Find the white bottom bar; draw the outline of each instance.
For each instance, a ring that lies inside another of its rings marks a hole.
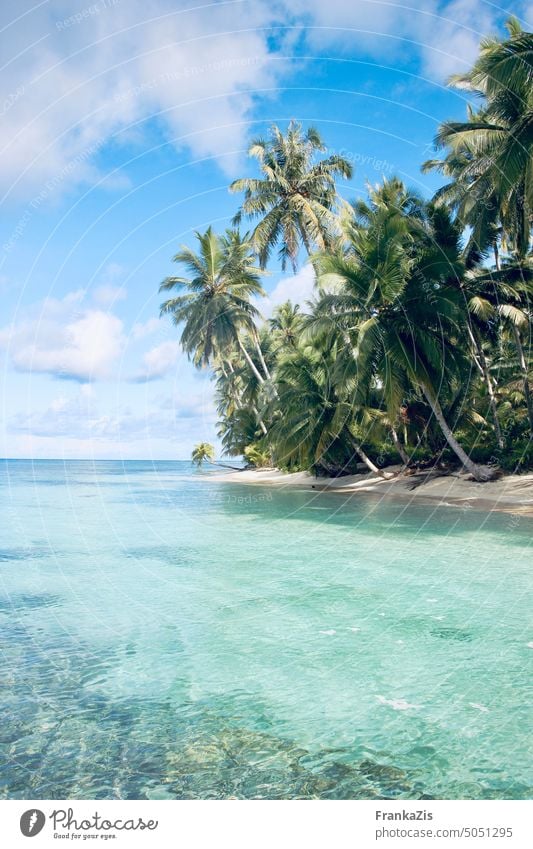
[[[218,847],[242,849],[335,849],[341,847],[388,849],[436,849],[450,847],[475,847],[479,849],[530,849],[533,845],[533,802],[524,801],[292,801],[25,801],[0,801],[1,844],[7,848],[23,846],[46,847],[68,845],[127,847],[183,847],[187,849],[211,849]]]

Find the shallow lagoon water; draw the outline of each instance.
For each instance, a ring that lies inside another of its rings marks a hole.
[[[531,702],[532,638],[531,519],[358,496],[223,484],[214,473],[194,474],[188,463],[4,461],[0,469],[4,522],[0,537],[0,616],[2,659],[0,795],[5,798],[530,798],[532,793]]]

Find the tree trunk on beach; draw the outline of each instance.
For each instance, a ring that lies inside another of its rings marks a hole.
[[[401,443],[395,428],[392,426],[390,427],[392,439],[395,447],[399,454],[403,463],[407,466],[410,461],[410,458],[405,451]]]
[[[461,446],[456,439],[444,416],[440,403],[430,390],[425,384],[421,384],[421,388],[425,397],[429,404],[449,445],[468,471],[472,474],[475,479],[480,482],[484,482],[489,480],[495,476],[496,470],[486,466],[482,466],[474,463]]]
[[[513,322],[513,331],[517,350],[525,397],[528,414],[530,435],[533,436],[533,401],[531,395],[531,391],[529,383],[528,372],[524,351],[518,327]]]
[[[498,444],[500,449],[504,447],[504,442],[501,430],[492,380],[482,345],[477,338],[469,323],[468,326],[468,331],[473,350],[474,360],[482,376],[486,386],[489,399],[489,404],[494,422],[494,426]]]
[[[366,454],[361,447],[357,442],[353,442],[354,449],[362,461],[372,473],[378,474],[383,476],[383,472],[372,461]]]

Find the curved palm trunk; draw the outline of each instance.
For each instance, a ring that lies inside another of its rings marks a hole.
[[[257,379],[263,385],[266,379],[261,375],[250,356],[243,343],[239,336],[237,336],[237,340],[239,347],[252,371]]]
[[[533,436],[533,402],[529,382],[527,365],[518,327],[513,322],[513,329],[514,335],[522,377],[524,392],[528,414],[529,422],[530,435]]]
[[[266,379],[271,380],[271,375],[268,368],[266,363],[264,357],[257,334],[254,333],[254,341],[255,345]]]
[[[470,472],[477,481],[483,482],[491,479],[495,475],[495,470],[487,466],[482,466],[473,462],[458,442],[455,437],[445,418],[440,404],[433,394],[425,384],[421,384],[421,388],[426,399],[432,410],[449,445],[456,455],[461,461],[466,469]]]
[[[381,474],[381,470],[374,464],[366,454],[358,443],[354,443],[354,447],[356,452],[362,461],[367,467],[370,471],[377,474]]]
[[[240,467],[234,467],[217,461],[207,460],[208,463],[217,467],[222,468],[229,469],[237,471],[241,471],[244,470]]]
[[[263,433],[263,435],[267,435],[268,432],[266,427],[262,419],[261,418],[259,411],[255,405],[252,406],[252,411],[253,411],[257,419],[261,429]]]
[[[489,399],[489,404],[493,418],[495,431],[499,448],[504,448],[504,442],[501,430],[494,391],[493,383],[489,371],[488,366],[482,346],[476,337],[469,323],[468,324],[468,331],[473,350],[474,360],[482,376],[486,386]]]
[[[406,466],[410,463],[410,458],[407,454],[401,443],[395,428],[392,426],[390,427],[392,439],[395,447],[399,454],[404,465]]]
[[[376,466],[373,462],[366,454],[363,450],[360,444],[352,439],[352,444],[355,451],[361,460],[367,467],[371,472],[380,476],[384,478],[392,477],[394,475],[389,475],[382,469]]]
[[[263,384],[264,380],[259,373],[239,337],[238,342],[240,348],[257,378]],[[252,410],[258,421],[260,427],[264,435],[268,433],[267,429],[256,406],[252,405]],[[234,369],[230,362],[227,362],[231,372],[234,373]],[[242,403],[239,399],[239,408],[242,408]]]

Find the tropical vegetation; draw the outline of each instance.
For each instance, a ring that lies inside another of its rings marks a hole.
[[[225,455],[243,457],[248,464],[337,475],[362,470],[385,475],[387,465],[402,471],[418,466],[467,470],[477,481],[488,481],[501,471],[533,469],[533,362],[531,345],[533,274],[533,37],[511,17],[505,39],[483,39],[478,58],[469,73],[451,78],[450,85],[465,90],[477,106],[469,106],[466,120],[445,122],[434,139],[438,155],[421,167],[442,174],[446,181],[429,201],[393,177],[368,188],[367,200],[348,203],[335,180],[350,178],[351,166],[342,156],[328,154],[318,130],[291,122],[285,133],[275,125],[267,138],[254,140],[248,152],[258,163],[260,176],[235,180],[229,190],[244,194],[241,206],[226,233],[196,233],[196,249],[184,246],[175,257],[183,274],[165,279],[160,288],[172,296],[160,307],[179,328],[182,347],[198,368],[211,368],[219,417],[219,434]],[[266,321],[260,317],[261,282],[277,246],[279,264],[296,269],[303,255],[312,266],[317,284],[314,298],[306,304],[282,303]],[[201,445],[193,452],[195,463],[213,459],[212,446]],[[244,219],[254,228],[243,234],[238,228]]]

